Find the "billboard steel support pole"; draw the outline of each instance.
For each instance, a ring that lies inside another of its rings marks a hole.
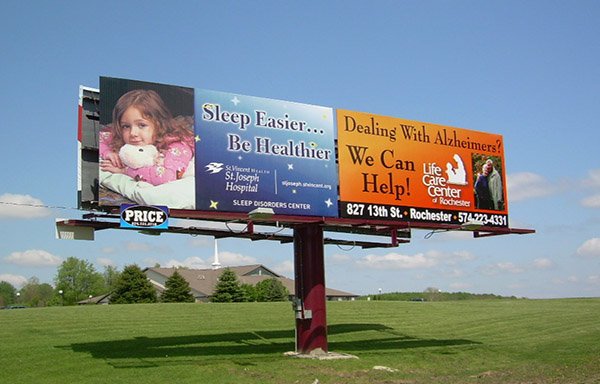
[[[318,224],[308,224],[294,227],[294,251],[296,300],[294,305],[296,316],[296,352],[306,354],[320,348],[324,352],[328,352],[327,338],[326,303],[324,260],[324,245],[323,228]]]

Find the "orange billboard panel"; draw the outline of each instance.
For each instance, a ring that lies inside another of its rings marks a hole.
[[[458,224],[474,222],[492,226],[508,227],[503,140],[501,135],[493,134],[410,120],[345,110],[337,110],[338,149],[339,157],[340,211],[342,217],[353,218],[370,218],[406,221]]]

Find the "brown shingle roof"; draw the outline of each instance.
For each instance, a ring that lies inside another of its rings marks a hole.
[[[157,287],[160,291],[165,281],[177,270],[182,277],[188,282],[195,297],[207,297],[212,296],[215,287],[218,281],[218,277],[223,273],[223,269],[198,269],[176,268],[146,268],[144,271]],[[274,277],[280,280],[290,293],[294,293],[295,289],[294,280],[288,278],[280,275],[260,264],[252,265],[232,267],[227,267],[235,273],[241,283],[254,285],[263,280]],[[326,288],[326,296],[331,297],[357,297],[358,295],[330,288]]]

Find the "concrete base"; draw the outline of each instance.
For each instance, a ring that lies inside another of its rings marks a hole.
[[[309,353],[305,354],[297,352],[288,352],[284,353],[284,356],[307,359],[324,360],[354,359],[358,359],[358,357],[353,355],[341,353],[330,352],[326,352],[319,348],[313,350]]]

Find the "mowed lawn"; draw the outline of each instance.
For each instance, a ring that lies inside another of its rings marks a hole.
[[[557,300],[511,300],[444,302],[330,302],[327,306],[329,351],[355,355],[359,359],[343,360],[309,360],[284,356],[285,352],[294,350],[294,320],[291,303],[189,304],[123,305],[33,308],[0,311],[0,383],[310,383],[407,383],[600,383],[600,299],[561,299]],[[377,365],[387,370],[374,369]]]

